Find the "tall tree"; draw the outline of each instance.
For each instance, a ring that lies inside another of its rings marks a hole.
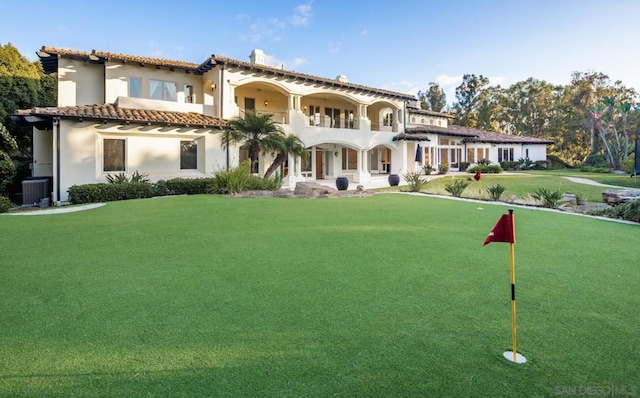
[[[425,110],[429,110],[437,112],[441,112],[444,111],[447,105],[446,99],[446,95],[444,91],[439,85],[438,83],[430,82],[427,92],[418,91],[418,97],[420,104],[420,108]]]
[[[606,74],[599,72],[573,72],[571,82],[569,86],[569,91],[571,94],[569,101],[578,111],[582,121],[585,134],[588,138],[589,142],[589,153],[593,153],[597,151],[597,138],[596,123],[594,115],[591,111],[603,97],[612,95],[610,80]]]
[[[453,106],[454,114],[455,116],[454,123],[462,126],[471,127],[476,127],[478,122],[477,107],[477,103],[480,92],[489,84],[489,79],[481,75],[477,76],[474,74],[464,74],[462,82],[456,89],[456,101]]]
[[[228,122],[228,127],[224,132],[222,138],[222,144],[227,147],[232,144],[239,144],[248,149],[249,158],[251,162],[251,173],[259,173],[259,156],[261,152],[265,153],[280,150],[284,133],[280,125],[276,124],[272,119],[272,114],[260,114],[253,112],[247,112],[243,118],[238,117],[233,119]]]
[[[18,151],[24,155],[29,155],[31,151],[31,129],[26,126],[18,126],[8,118],[18,109],[25,109],[37,106],[55,106],[57,77],[53,75],[44,75],[40,62],[31,62],[19,53],[9,42],[6,46],[0,45],[0,122],[4,123],[7,128],[16,139],[18,146]]]

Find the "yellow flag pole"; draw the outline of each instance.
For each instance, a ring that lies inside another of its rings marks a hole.
[[[513,209],[508,209],[511,216],[513,238],[513,242],[510,243],[511,281],[511,304],[512,326],[512,360],[508,356],[508,352],[504,353],[505,358],[511,360],[515,363],[525,363],[526,359],[524,356],[517,354],[517,338],[516,315],[515,283],[515,241],[516,237],[515,224],[515,217],[513,214]]]

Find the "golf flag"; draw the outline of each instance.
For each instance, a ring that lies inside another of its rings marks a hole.
[[[478,182],[478,210],[482,210],[482,202],[481,204],[482,196],[482,184],[481,180],[482,176],[480,171],[479,171],[477,172],[476,172],[473,178]]]
[[[513,214],[503,214],[491,231],[488,235],[484,242],[484,246],[490,243],[494,242],[515,243],[515,234],[513,222]]]
[[[484,242],[484,246],[493,242],[499,242],[510,243],[511,275],[511,304],[512,326],[512,343],[513,347],[512,351],[508,351],[503,354],[506,359],[516,363],[526,363],[526,358],[522,355],[517,353],[517,341],[516,337],[517,333],[516,320],[515,278],[515,253],[514,248],[516,241],[514,218],[513,209],[509,209],[509,214],[503,214],[486,238]]]

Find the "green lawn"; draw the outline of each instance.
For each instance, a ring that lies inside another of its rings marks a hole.
[[[593,173],[582,173],[578,170],[557,170],[541,171],[531,170],[520,172],[510,172],[506,174],[483,174],[481,183],[483,198],[488,201],[487,187],[499,184],[507,188],[502,197],[502,201],[507,201],[513,197],[522,198],[527,198],[539,188],[544,187],[554,190],[559,190],[564,193],[582,194],[591,203],[603,202],[602,192],[613,188],[589,185],[570,181],[567,177],[576,177],[589,179],[603,184],[640,189],[640,178],[638,182],[627,175]],[[451,196],[444,187],[455,179],[471,179],[472,174],[453,174],[451,175],[429,177],[430,182],[423,187],[422,192],[433,194]],[[477,181],[470,181],[471,183],[463,193],[463,197],[478,199],[479,187]],[[378,191],[396,191],[406,189],[406,187],[395,187],[383,188]]]
[[[503,359],[502,352],[511,348],[510,313],[509,245],[497,243],[482,247],[484,239],[506,207],[487,203],[480,212],[475,203],[446,200],[422,195],[379,194],[369,198],[333,199],[245,199],[203,195],[116,202],[84,212],[26,217],[2,215],[0,223],[0,396],[42,397],[239,396],[296,397],[516,397],[549,396],[585,386],[639,386],[640,338],[638,245],[639,226],[534,209],[516,208],[516,265],[518,301],[518,349],[529,361],[519,366]]]

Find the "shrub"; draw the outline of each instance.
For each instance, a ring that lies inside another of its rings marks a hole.
[[[488,159],[482,159],[478,160],[477,164],[480,165],[490,165],[491,163],[492,162]]]
[[[584,165],[580,167],[580,171],[582,172],[593,173],[601,173],[606,174],[611,173],[611,168],[607,167],[597,167],[585,165]]]
[[[154,190],[155,196],[176,195],[182,195],[205,194],[210,192],[213,181],[213,178],[196,178],[192,179],[184,178],[176,178],[168,180],[160,180],[154,184]]]
[[[5,158],[0,157],[0,194],[4,192],[5,187],[11,184],[17,172],[16,167],[13,161],[8,156]]]
[[[142,198],[148,198],[154,196],[154,186],[149,183],[142,183],[129,182],[125,183],[103,183],[79,185],[74,185],[70,187],[68,191],[69,195],[69,201],[73,204],[93,203]]]
[[[215,173],[211,183],[211,193],[224,194],[237,193],[250,190],[270,190],[274,191],[280,189],[282,185],[282,177],[278,174],[268,178],[263,178],[250,174],[250,166],[249,161],[245,161],[238,166],[234,168],[220,170]]]
[[[465,171],[469,168],[470,164],[469,162],[460,162],[459,165],[459,170],[461,171]]]
[[[425,164],[423,167],[423,171],[425,175],[431,175],[435,170],[435,169],[432,165],[428,164]]]
[[[467,172],[476,174],[475,173],[479,172],[487,174],[497,174],[503,172],[502,168],[498,165],[487,165],[479,164],[475,166],[468,169]]]
[[[2,196],[0,196],[0,213],[4,213],[6,212],[13,207],[14,207],[14,205],[9,198]]]
[[[587,156],[587,157],[584,163],[585,165],[599,168],[602,167],[607,167],[609,166],[607,161],[605,155],[601,153],[592,153]]]
[[[454,196],[457,197],[461,197],[463,192],[470,184],[470,182],[460,179],[456,179],[452,182],[445,185],[445,190],[450,193]]]
[[[495,201],[499,201],[506,188],[500,184],[496,184],[495,186],[490,186],[486,188],[487,193],[488,193],[490,198]]]
[[[449,166],[447,162],[444,162],[438,165],[438,174],[446,174],[449,170]]]
[[[527,170],[532,168],[534,166],[534,162],[530,159],[527,157],[525,158],[519,158],[518,161],[518,165],[519,169],[523,170]]]
[[[423,186],[429,182],[426,178],[422,178],[420,172],[406,172],[403,176],[407,184],[407,192],[420,192]]]
[[[547,160],[546,162],[548,166],[548,168],[555,169],[561,169],[570,168],[573,166],[558,156],[549,154],[547,156]]]
[[[640,199],[635,199],[635,200],[620,204],[614,207],[603,208],[599,209],[593,209],[588,211],[588,214],[593,215],[627,220],[629,221],[640,222]]]
[[[135,183],[136,182],[142,183],[147,182],[149,182],[148,175],[149,174],[140,174],[136,169],[132,175],[130,181]]]
[[[511,161],[502,161],[504,162],[500,162],[500,165],[503,170],[517,170],[520,168],[520,164],[519,162]]]
[[[634,174],[635,160],[635,154],[632,153],[623,161],[622,168],[625,171],[630,174]]]
[[[538,170],[545,170],[549,168],[549,162],[544,160],[538,160],[534,162],[533,169]]]
[[[532,195],[530,196],[540,202],[545,207],[552,208],[554,209],[558,207],[563,198],[563,193],[559,190],[553,190],[542,187],[537,189]]]
[[[109,173],[106,176],[108,183],[113,184],[124,184],[129,182],[128,178],[124,172],[120,172],[120,173],[113,175]]]

